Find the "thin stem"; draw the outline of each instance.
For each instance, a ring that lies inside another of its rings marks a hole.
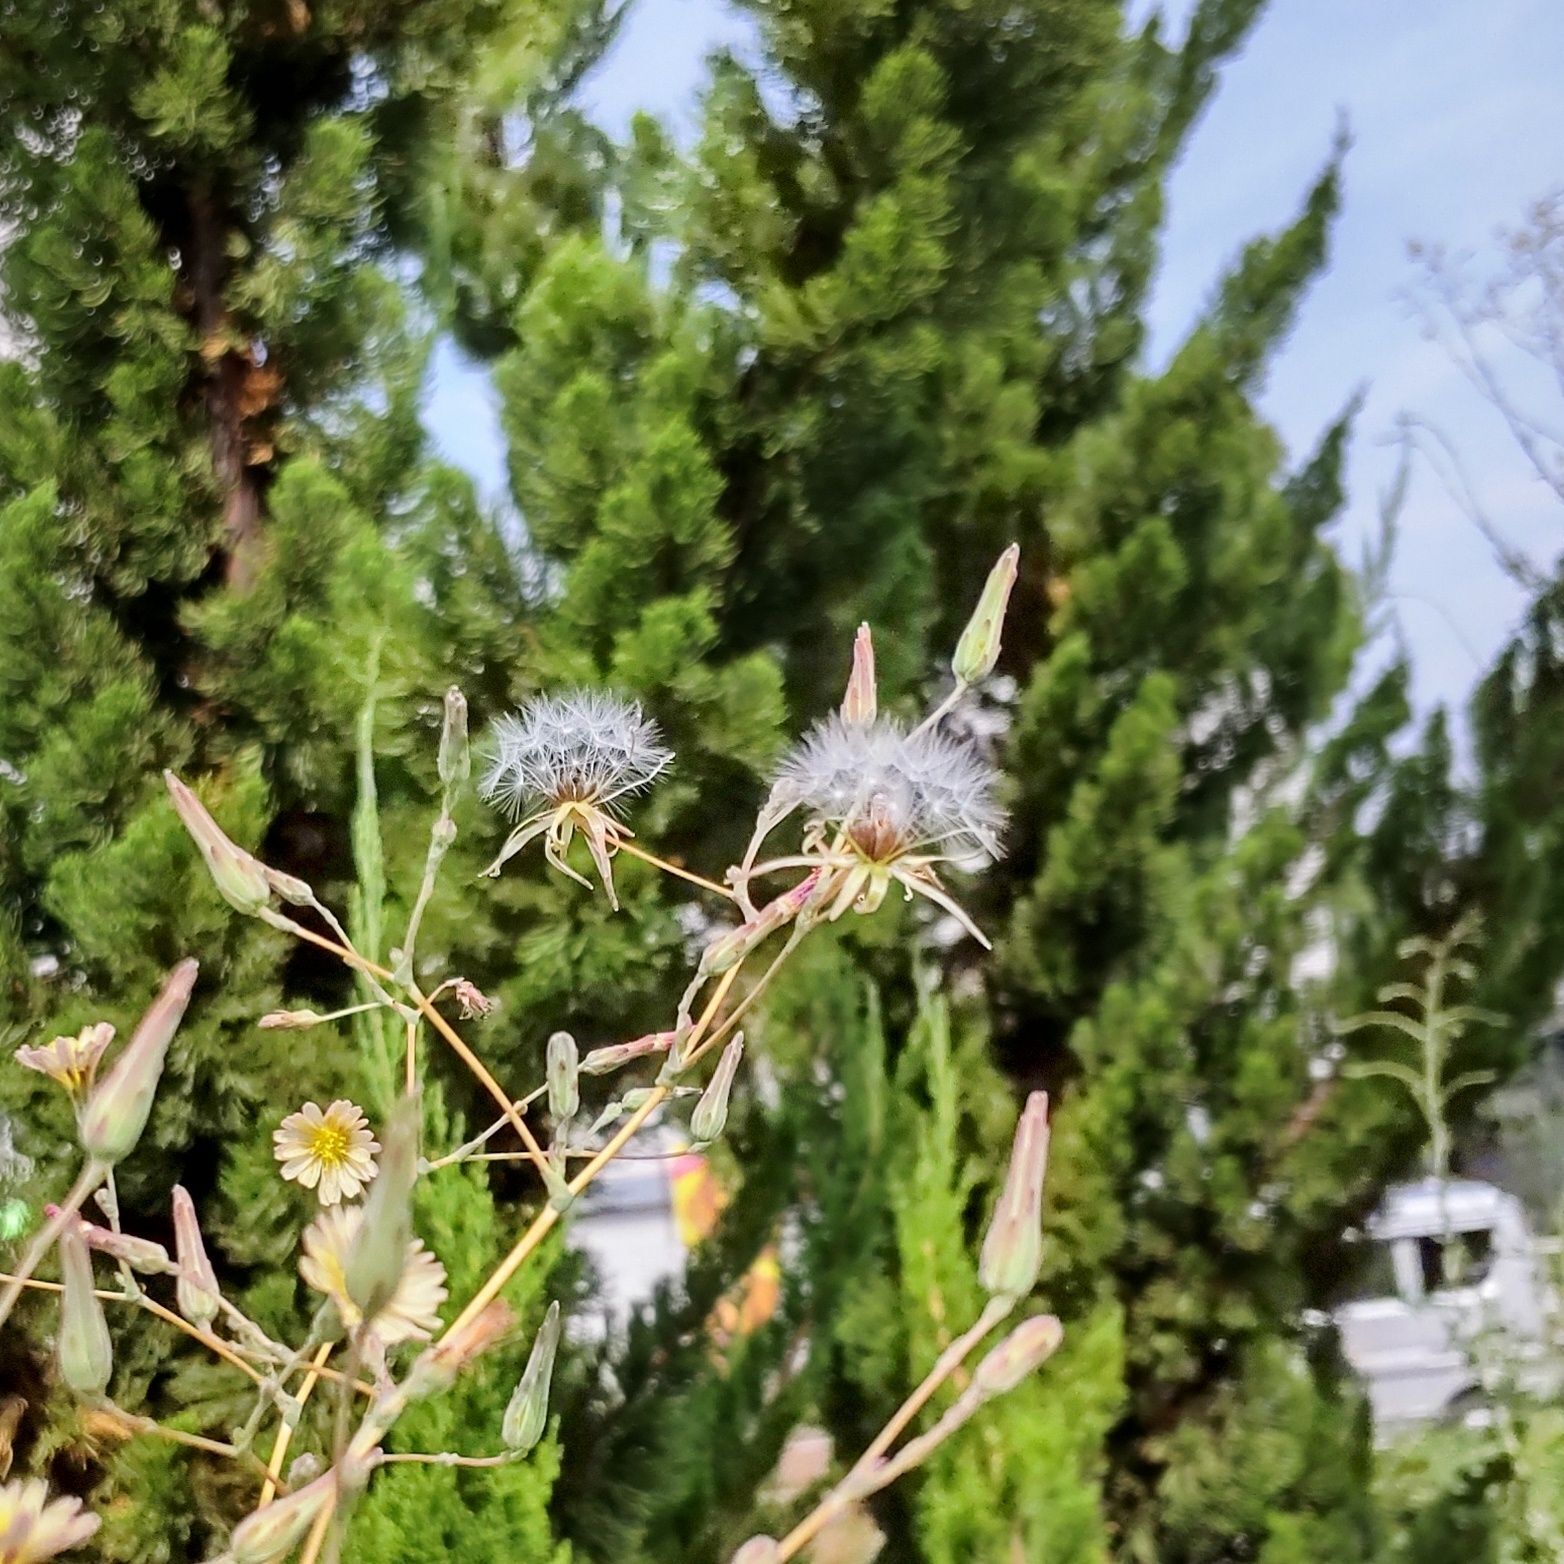
[[[1014,1299],[991,1298],[976,1323],[965,1333],[956,1339],[940,1354],[930,1372],[896,1412],[855,1464],[853,1474],[859,1476],[878,1461],[946,1379],[959,1368],[971,1351],[1014,1309]]]
[[[531,1154],[532,1159],[541,1172],[547,1166],[546,1155],[504,1091],[488,1069],[415,984],[407,985],[409,997],[497,1102]],[[396,977],[391,971],[364,957],[348,945],[340,944],[300,925],[294,925],[294,931],[302,938],[336,955],[347,964],[374,977],[394,982]]]
[[[627,853],[667,873],[721,896],[726,900],[732,901],[736,899],[733,889],[695,873],[656,855],[626,838],[621,837],[616,844],[616,852]]]
[[[546,1154],[508,1095],[485,1065],[414,983],[409,983],[407,992],[420,1010],[499,1105],[518,1134],[540,1172],[547,1166]]]
[[[28,1280],[68,1223],[75,1219],[81,1207],[110,1171],[107,1164],[89,1160],[82,1169],[75,1182],[55,1213],[33,1239],[0,1295],[0,1325],[4,1324]]]
[[[266,1477],[257,1508],[263,1508],[271,1503],[277,1492],[279,1479],[296,1424],[282,1419],[266,1468]],[[302,1410],[321,1377],[321,1370],[332,1349],[332,1344],[328,1342],[320,1344],[296,1395],[297,1406]]]
[[[912,732],[914,737],[933,728],[955,708],[970,686],[958,679],[950,692],[918,725]]]
[[[402,1464],[418,1464],[450,1467],[489,1468],[511,1464],[521,1458],[520,1452],[506,1452],[486,1457],[466,1456],[450,1452],[428,1453],[399,1453],[382,1453],[376,1460],[376,1465]]]
[[[308,1536],[299,1564],[317,1564],[322,1546],[334,1515],[336,1506],[336,1495],[334,1491],[317,1518]]]
[[[486,1281],[442,1335],[440,1341],[447,1341],[483,1311],[558,1222],[561,1211],[553,1203],[544,1207]],[[611,1139],[568,1184],[571,1194],[578,1194],[587,1187],[641,1127],[650,1116],[672,1093],[669,1087],[654,1087],[643,1104],[635,1110]],[[699,1038],[710,1024],[741,969],[740,964],[723,975],[690,1035]]]
[[[417,1021],[410,1018],[406,1024],[405,1076],[404,1083],[406,1095],[410,1097],[416,1093],[417,1085],[416,1054]]]
[[[421,1164],[420,1172],[425,1173],[468,1160],[473,1152],[481,1147],[510,1122],[508,1117],[501,1116],[476,1137],[442,1157]],[[546,1094],[547,1085],[541,1085],[525,1096],[516,1100],[514,1105],[519,1112]],[[516,1157],[531,1160],[528,1153],[516,1153]]]

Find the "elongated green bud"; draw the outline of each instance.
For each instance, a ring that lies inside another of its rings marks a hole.
[[[549,1110],[552,1118],[558,1123],[572,1119],[580,1107],[579,1074],[579,1057],[577,1045],[572,1035],[564,1031],[557,1031],[548,1038],[546,1057],[546,1075]]]
[[[1021,1297],[1033,1288],[1040,1268],[1042,1249],[1042,1197],[1049,1145],[1048,1094],[1036,1091],[1028,1097],[1017,1128],[1006,1180],[980,1253],[979,1278],[986,1290],[997,1297]]]
[[[250,854],[233,843],[221,829],[192,790],[171,771],[165,770],[164,779],[177,813],[198,847],[219,893],[237,910],[252,916],[268,905],[271,891],[263,865]]]
[[[692,1113],[691,1133],[697,1143],[704,1144],[715,1140],[721,1135],[726,1125],[731,1087],[744,1050],[741,1033],[727,1045],[711,1079]]]
[[[176,1296],[180,1313],[190,1322],[204,1327],[210,1324],[219,1311],[219,1293],[215,1272],[206,1251],[193,1200],[185,1188],[176,1184],[172,1191],[174,1231],[179,1274],[176,1286]]]
[[[111,1166],[117,1163],[135,1147],[146,1125],[171,1042],[190,999],[198,969],[197,962],[189,958],[174,969],[109,1073],[96,1082],[78,1121],[82,1147],[92,1159]]]
[[[63,1286],[57,1353],[60,1378],[77,1395],[92,1397],[102,1395],[113,1372],[112,1347],[102,1304],[95,1294],[90,1254],[78,1223],[69,1223],[61,1235],[58,1246]]]
[[[877,696],[874,652],[870,627],[866,622],[859,627],[855,635],[851,672],[839,715],[845,723],[855,726],[868,726],[874,722],[877,714]]]
[[[1016,1387],[1056,1351],[1062,1340],[1063,1331],[1059,1320],[1051,1315],[1040,1315],[1024,1321],[1003,1338],[979,1363],[972,1380],[973,1388],[985,1397],[1003,1394]]]
[[[453,685],[445,693],[443,720],[437,763],[438,775],[448,798],[459,787],[467,782],[471,769],[471,756],[468,729],[468,706],[462,691]]]
[[[747,1540],[731,1557],[730,1564],[776,1564],[780,1557],[780,1550],[778,1542],[770,1536],[758,1535]]]
[[[302,1488],[248,1515],[233,1531],[229,1545],[229,1556],[238,1564],[271,1564],[282,1559],[302,1540],[335,1492],[336,1475],[329,1471]]]
[[[363,1217],[344,1264],[347,1295],[370,1322],[394,1296],[404,1270],[412,1237],[412,1192],[417,1170],[420,1111],[417,1095],[399,1097],[385,1127],[379,1171],[363,1206]]]
[[[986,677],[996,665],[1000,651],[1003,626],[1008,603],[1018,572],[1019,546],[1013,543],[1001,555],[992,568],[973,614],[959,640],[952,662],[952,670],[959,684],[970,685]]]
[[[561,1332],[560,1304],[552,1302],[534,1341],[528,1361],[508,1403],[502,1421],[502,1440],[508,1449],[521,1453],[529,1452],[541,1439],[547,1423],[549,1395],[553,1368]]]

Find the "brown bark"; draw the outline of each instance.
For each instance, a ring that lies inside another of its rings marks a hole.
[[[277,372],[257,363],[252,350],[238,340],[225,299],[226,263],[224,226],[209,193],[191,194],[188,275],[205,373],[204,395],[213,468],[222,498],[226,581],[241,591],[252,583],[258,570],[263,532],[262,474],[254,456],[269,449],[269,442],[256,440],[252,425],[276,403]]]

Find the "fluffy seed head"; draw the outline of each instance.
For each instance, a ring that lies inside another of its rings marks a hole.
[[[879,863],[912,851],[934,853],[941,857],[996,856],[1004,815],[994,798],[998,775],[971,747],[934,730],[909,732],[893,720],[882,719],[865,726],[846,723],[838,714],[816,725],[783,761],[776,780],[820,822],[846,828],[855,845],[869,858]]]
[[[519,713],[498,718],[492,731],[488,768],[480,784],[483,797],[513,816],[549,805],[577,802],[601,806],[648,786],[672,759],[672,751],[662,744],[656,724],[644,715],[639,704],[608,692],[586,689],[555,696],[539,696],[526,703]]]

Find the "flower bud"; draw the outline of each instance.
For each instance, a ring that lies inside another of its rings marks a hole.
[[[264,866],[228,838],[190,788],[171,771],[165,770],[164,779],[179,817],[198,847],[220,894],[239,912],[252,916],[269,904],[270,890]]]
[[[198,962],[188,958],[174,969],[109,1073],[95,1084],[79,1119],[80,1141],[89,1158],[113,1166],[133,1149],[145,1128],[172,1038],[186,1010],[198,971]]]
[[[571,1119],[580,1108],[578,1047],[572,1035],[564,1031],[556,1031],[548,1039],[546,1055],[546,1081],[550,1116],[558,1123]]]
[[[175,1269],[165,1248],[154,1242],[111,1230],[79,1218],[77,1225],[78,1231],[89,1250],[102,1253],[142,1274],[165,1274]],[[58,1207],[50,1205],[45,1207],[46,1216],[53,1217],[58,1213]]]
[[[419,1357],[405,1382],[410,1395],[416,1398],[442,1392],[450,1387],[459,1372],[478,1357],[491,1349],[512,1330],[515,1324],[514,1310],[502,1299],[495,1299],[473,1318],[443,1336]]]
[[[438,753],[437,770],[442,785],[448,795],[468,780],[471,768],[467,702],[461,690],[453,685],[445,693],[442,729]]]
[[[669,1031],[650,1034],[623,1044],[604,1046],[591,1051],[581,1060],[580,1071],[591,1076],[610,1073],[640,1058],[667,1051],[676,1037],[677,1032]]]
[[[743,1053],[742,1033],[727,1045],[711,1079],[692,1113],[691,1132],[696,1142],[702,1144],[711,1142],[721,1135],[726,1125],[731,1087]]]
[[[558,1302],[552,1302],[535,1339],[528,1361],[504,1412],[502,1423],[502,1440],[508,1449],[520,1453],[530,1451],[540,1440],[546,1427],[551,1376],[561,1332],[560,1308]]]
[[[747,956],[774,932],[794,920],[805,909],[821,883],[821,870],[813,870],[796,885],[759,909],[756,916],[714,940],[703,952],[699,968],[701,976],[711,976],[725,972]]]
[[[305,880],[263,864],[261,868],[270,890],[284,901],[296,906],[312,906],[315,901],[313,889]]]
[[[323,1018],[315,1011],[307,1009],[276,1011],[267,1013],[260,1018],[257,1024],[261,1029],[276,1030],[297,1030],[308,1029],[320,1024]]]
[[[172,1191],[173,1214],[177,1261],[179,1269],[176,1291],[179,1312],[192,1323],[205,1328],[219,1312],[219,1291],[214,1269],[207,1254],[192,1198],[184,1187],[176,1184]]]
[[[1059,1320],[1051,1315],[1039,1315],[1026,1320],[1012,1330],[982,1359],[974,1373],[972,1385],[984,1398],[1005,1393],[1017,1386],[1043,1363],[1061,1344],[1063,1332]]]
[[[780,1557],[779,1543],[773,1538],[765,1535],[758,1535],[747,1540],[731,1557],[730,1564],[776,1564]]]
[[[855,726],[868,726],[874,722],[877,714],[877,696],[874,654],[870,626],[863,622],[856,631],[850,677],[840,711],[843,722]]]
[[[229,1545],[229,1555],[236,1564],[270,1564],[285,1557],[304,1537],[335,1493],[335,1474],[329,1471],[304,1487],[251,1513],[233,1531]]]
[[[418,1159],[419,1106],[416,1097],[402,1096],[394,1108],[385,1130],[379,1170],[363,1208],[363,1217],[345,1260],[345,1283],[349,1298],[368,1322],[391,1300],[401,1279],[413,1237],[411,1200]]]
[[[952,670],[959,684],[970,685],[986,677],[997,663],[1005,614],[1018,571],[1019,545],[1012,543],[1001,555],[991,570],[973,614],[959,640],[952,662]]]
[[[1049,1144],[1048,1094],[1036,1091],[1028,1097],[1017,1127],[1008,1174],[980,1252],[979,1279],[989,1294],[1018,1298],[1031,1290],[1040,1269],[1042,1248],[1041,1207]]]
[[[93,1398],[104,1393],[112,1373],[112,1348],[102,1304],[95,1294],[90,1254],[78,1224],[70,1222],[60,1236],[58,1247],[63,1285],[57,1353],[60,1378],[75,1394]]]

